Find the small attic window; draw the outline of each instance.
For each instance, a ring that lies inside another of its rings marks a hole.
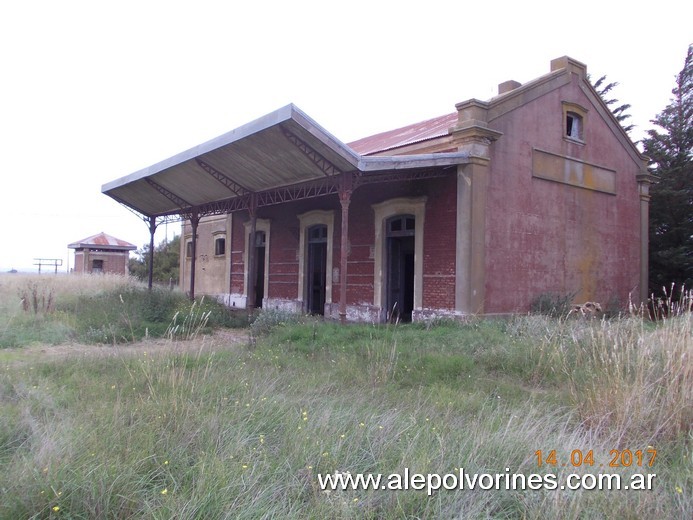
[[[583,122],[582,117],[578,114],[574,112],[567,112],[566,117],[566,137],[578,140],[582,140],[582,130]]]
[[[569,141],[584,144],[585,135],[584,131],[587,114],[587,110],[579,105],[569,102],[563,101],[563,120],[564,138]]]

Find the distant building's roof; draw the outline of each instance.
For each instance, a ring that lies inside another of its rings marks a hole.
[[[353,150],[362,155],[368,155],[389,150],[443,136],[448,134],[448,130],[456,124],[458,119],[458,113],[452,113],[392,130],[384,132],[357,140],[348,144]]]
[[[68,245],[68,248],[74,249],[91,248],[96,248],[118,250],[127,251],[132,250],[136,250],[137,246],[123,240],[116,238],[105,233],[103,232],[83,239]]]

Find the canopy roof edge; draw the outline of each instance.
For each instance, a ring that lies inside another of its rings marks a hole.
[[[322,184],[340,174],[350,172],[361,174],[430,168],[441,168],[468,162],[468,154],[458,152],[395,156],[362,156],[328,132],[292,103],[224,134],[141,170],[102,185],[102,193],[149,218],[175,214],[184,215],[203,207],[241,209],[249,195],[309,183]],[[231,204],[232,199],[239,199]]]

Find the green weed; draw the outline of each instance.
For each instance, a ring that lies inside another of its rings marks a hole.
[[[633,317],[616,320],[559,320],[539,315],[464,324],[343,326],[299,317],[267,318],[253,348],[240,344],[229,345],[221,335],[196,334],[207,315],[207,302],[180,302],[174,308],[190,348],[157,355],[143,351],[106,358],[81,355],[37,362],[8,358],[0,367],[0,518],[519,518],[688,518],[693,516],[693,478],[691,401],[691,315],[683,312],[653,325]],[[425,491],[350,490],[327,493],[319,489],[316,475],[335,472],[401,474],[407,469],[417,473],[455,474],[461,467],[468,473],[556,474],[561,480],[571,473],[618,473],[625,478],[637,472],[657,474],[652,491],[478,490],[439,491],[428,497]],[[611,450],[646,450],[650,445],[658,454],[654,467],[608,467]],[[595,466],[570,464],[574,450],[594,453]],[[539,466],[536,451],[556,450],[557,464]],[[136,302],[128,310],[134,331]],[[122,313],[119,300],[108,300]],[[130,329],[126,320],[123,335],[129,337]]]

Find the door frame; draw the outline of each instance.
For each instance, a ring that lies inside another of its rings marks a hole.
[[[332,299],[333,265],[333,250],[334,220],[335,210],[313,210],[297,215],[300,223],[298,259],[299,266],[298,273],[298,279],[297,298],[301,305],[302,311],[307,312],[307,295],[308,287],[307,280],[308,258],[308,247],[307,232],[310,227],[320,224],[327,226],[326,282],[325,285],[325,306],[326,308],[333,303]]]
[[[386,258],[385,289],[386,314],[389,321],[393,321],[393,313],[396,300],[400,304],[397,310],[398,320],[411,322],[413,309],[414,263],[412,258],[411,270],[408,274],[406,258],[414,254],[415,244],[415,216],[410,214],[396,214],[386,219],[385,252]],[[398,231],[389,231],[390,225],[397,218],[404,226],[410,218],[414,219],[414,229],[403,228]],[[394,294],[396,285],[399,294],[396,299]],[[393,271],[396,263],[398,268]]]
[[[270,225],[270,220],[257,218],[256,221],[256,232],[261,231],[265,232],[265,248],[264,271],[264,280],[263,301],[266,301],[269,295],[269,263],[271,242]],[[248,287],[256,282],[252,279],[253,273],[249,273],[249,246],[255,247],[254,239],[250,244],[250,234],[251,222],[247,220],[244,224],[244,284],[243,293],[245,304],[247,307],[248,291]]]
[[[325,309],[326,284],[328,275],[327,270],[327,226],[323,224],[316,224],[307,228],[306,231],[309,235],[312,230],[319,229],[325,231],[325,236],[315,240],[308,236],[307,240],[306,291],[306,311],[312,314],[313,310],[312,307],[317,303],[322,302],[322,306],[315,311],[317,314],[324,315]],[[316,263],[320,260],[322,260],[320,268],[321,274],[324,279],[319,287],[321,294],[317,302],[313,302],[313,298],[316,288],[313,284],[315,279],[315,273]],[[314,256],[318,246],[320,250],[320,254],[318,257]]]
[[[423,259],[424,237],[424,222],[427,196],[406,198],[394,198],[372,205],[375,215],[374,222],[375,230],[374,253],[374,296],[373,303],[380,311],[381,320],[386,319],[387,257],[387,242],[386,222],[390,217],[400,214],[409,214],[415,216],[414,277],[414,298],[413,313],[423,310]]]

